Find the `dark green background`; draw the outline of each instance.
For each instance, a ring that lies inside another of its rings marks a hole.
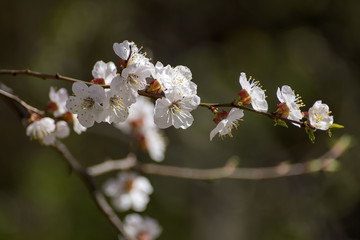
[[[239,74],[243,71],[259,80],[267,91],[269,110],[274,112],[277,101],[275,93],[278,86],[288,84],[300,94],[307,108],[320,98],[331,107],[336,122],[345,125],[346,129],[336,132],[331,140],[324,133],[318,131],[316,144],[312,144],[302,129],[274,127],[271,120],[246,112],[245,121],[232,138],[209,140],[209,134],[214,126],[212,114],[204,108],[194,111],[195,123],[187,130],[166,129],[169,145],[164,164],[201,168],[220,167],[233,155],[239,156],[243,167],[273,166],[283,161],[302,162],[319,156],[328,150],[334,140],[344,134],[352,135],[354,141],[352,149],[341,157],[341,169],[335,173],[323,173],[270,180],[253,181],[237,180],[196,181],[156,176],[149,176],[155,190],[146,213],[160,222],[164,229],[160,239],[183,240],[293,239],[297,240],[360,239],[360,168],[358,143],[359,127],[360,0],[333,1],[329,0],[213,1],[170,0],[166,1],[113,0],[93,1],[78,0],[60,1],[0,0],[0,69],[28,69],[53,74],[57,72],[70,77],[91,80],[91,71],[96,60],[119,61],[112,49],[112,43],[130,39],[143,47],[154,60],[166,64],[187,66],[192,70],[193,80],[198,86],[198,93],[204,102],[230,102],[240,89],[238,81]],[[0,124],[1,138],[0,151],[0,239],[77,239],[117,239],[116,233],[94,205],[81,181],[70,173],[60,156],[51,149],[29,140],[16,114],[1,99],[0,104]],[[82,164],[86,166],[100,162],[107,158],[122,158],[128,153],[127,137],[106,124],[98,124],[81,136],[74,134],[64,141]],[[0,76],[0,81],[9,86],[28,103],[41,108],[47,105],[49,86],[72,88],[69,83],[25,77]],[[100,186],[111,174],[97,179]],[[143,161],[150,161],[144,154]]]

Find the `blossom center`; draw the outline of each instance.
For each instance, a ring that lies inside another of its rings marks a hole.
[[[239,102],[243,103],[242,104],[242,105],[246,105],[250,104],[252,100],[250,95],[247,90],[243,89],[238,93],[239,97]]]
[[[116,95],[110,98],[110,103],[112,107],[113,108],[118,109],[125,110],[126,108],[123,101],[123,98],[120,97]]]
[[[127,79],[128,84],[135,86],[138,84],[138,80],[137,82],[138,76],[135,74],[128,74]]]
[[[93,107],[95,103],[94,99],[93,99],[89,97],[88,97],[84,99],[83,100],[82,107],[88,109],[92,108]]]

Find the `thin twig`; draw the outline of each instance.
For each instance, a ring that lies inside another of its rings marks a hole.
[[[0,71],[0,75],[11,75],[15,76],[20,75],[24,75],[31,76],[43,79],[43,80],[50,79],[60,80],[74,83],[75,82],[80,82],[84,83],[88,85],[96,85],[96,84],[82,80],[64,76],[57,73],[53,75],[51,74],[46,74],[38,72],[33,71],[28,69],[22,70],[13,70],[1,69]],[[103,87],[107,88],[110,86],[105,85]]]
[[[124,230],[123,225],[121,221],[116,214],[112,207],[110,206],[105,197],[102,193],[97,187],[91,175],[87,171],[72,155],[65,145],[59,141],[56,141],[54,148],[59,152],[70,167],[74,171],[75,171],[86,186],[91,196],[100,210],[107,218],[110,222],[116,229],[117,231],[125,237],[125,239],[130,239],[126,234]]]
[[[121,160],[110,160],[88,168],[88,173],[93,176],[97,176],[114,171],[135,169],[145,174],[149,174],[181,178],[203,180],[211,180],[227,178],[236,179],[253,180],[268,179],[292,176],[307,174],[323,171],[332,171],[336,169],[338,163],[336,159],[342,155],[350,146],[351,142],[351,138],[345,135],[338,139],[332,148],[327,152],[317,159],[311,160],[301,163],[290,164],[286,162],[283,162],[277,166],[272,167],[252,168],[236,168],[236,161],[230,161],[223,167],[208,169],[197,169],[163,165],[155,164],[143,164],[136,162],[135,156],[131,155]]]
[[[0,94],[8,98],[13,100],[18,103],[30,112],[32,112],[36,113],[40,115],[43,115],[44,113],[44,111],[42,111],[28,104],[15,95],[12,94],[1,89],[0,90]]]

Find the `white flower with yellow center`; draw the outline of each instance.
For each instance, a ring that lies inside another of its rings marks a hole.
[[[106,99],[103,107],[104,109],[101,114],[105,122],[112,123],[117,123],[122,122],[126,120],[129,114],[129,106],[132,104],[129,99],[130,99],[129,93],[126,90],[126,88],[122,88],[123,84],[120,82],[115,80],[111,82],[110,88],[111,89],[106,92]]]
[[[263,112],[267,112],[268,108],[268,105],[266,99],[265,93],[260,86],[260,82],[256,81],[250,77],[249,81],[246,77],[246,73],[242,72],[239,78],[239,82],[242,88],[243,88],[239,93],[240,98],[243,105],[251,104],[254,110],[260,111]]]
[[[106,195],[112,198],[112,203],[118,210],[122,211],[126,211],[132,208],[134,210],[139,212],[145,210],[148,203],[150,199],[149,196],[153,191],[153,189],[148,179],[142,176],[138,176],[138,175],[132,172],[120,172],[116,179],[110,179],[104,184],[103,189]]]
[[[210,136],[210,140],[212,140],[217,133],[220,136],[218,137],[222,137],[225,135],[229,135],[231,138],[232,136],[231,132],[234,127],[237,128],[238,124],[238,122],[244,115],[243,110],[236,108],[232,108],[226,118],[221,120],[215,128],[211,131]]]
[[[174,88],[172,91],[165,93],[165,97],[156,100],[155,108],[154,113],[154,119],[155,123],[158,127],[163,129],[171,126],[172,124],[176,129],[180,128],[185,129],[192,125],[194,119],[190,112],[195,109],[200,103],[200,99],[197,95],[189,96],[183,96],[178,89]]]
[[[314,105],[309,109],[308,113],[309,121],[310,125],[317,129],[322,130],[328,130],[329,128],[333,123],[333,116],[329,116],[330,113],[328,105],[321,102],[323,101],[319,100],[314,103]]]
[[[277,96],[280,102],[286,104],[286,107],[282,104],[278,105],[283,114],[283,117],[285,117],[288,119],[296,121],[300,121],[303,117],[300,108],[300,107],[304,105],[302,103],[299,95],[296,95],[290,86],[285,85],[281,87],[281,91],[279,87],[277,90]],[[295,125],[299,127],[300,127],[300,125],[293,123]]]
[[[126,233],[130,239],[128,240],[154,240],[161,234],[162,230],[161,226],[160,226],[156,220],[146,216],[142,217],[141,215],[134,213],[126,216],[124,220],[124,229]]]
[[[72,89],[75,96],[70,96],[66,104],[67,109],[72,113],[77,115],[79,122],[85,127],[92,127],[95,121],[100,122],[103,120],[101,114],[103,110],[103,105],[106,99],[105,90],[101,86],[95,85],[91,85],[89,88],[85,83],[79,82],[73,83]]]
[[[40,140],[40,141],[46,136],[50,134],[55,131],[56,128],[55,121],[54,119],[48,117],[42,118],[38,117],[35,121],[28,125],[26,129],[26,135],[30,137],[32,139]]]

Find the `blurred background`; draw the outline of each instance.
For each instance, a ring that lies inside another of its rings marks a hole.
[[[27,69],[52,74],[58,72],[63,75],[91,81],[91,70],[97,60],[118,62],[118,58],[112,50],[113,43],[131,40],[142,46],[152,59],[166,64],[188,66],[193,74],[193,80],[198,86],[198,93],[203,102],[230,102],[240,89],[238,81],[239,74],[243,71],[259,80],[267,91],[269,110],[274,111],[278,102],[275,94],[278,86],[288,84],[300,94],[308,109],[318,98],[328,104],[337,123],[344,125],[345,129],[333,133],[332,139],[322,132],[316,132],[316,143],[312,144],[303,130],[291,126],[287,129],[273,126],[271,120],[246,112],[245,120],[231,138],[209,140],[209,133],[215,126],[212,115],[207,109],[199,109],[193,112],[195,123],[187,131],[170,128],[165,131],[169,144],[163,164],[200,168],[221,167],[231,156],[239,156],[241,167],[259,167],[274,166],[284,161],[303,162],[320,156],[329,149],[333,142],[345,133],[353,137],[353,147],[340,158],[341,166],[336,173],[321,173],[267,180],[235,180],[197,181],[158,176],[148,176],[155,190],[145,214],[157,219],[164,229],[159,239],[184,240],[293,239],[297,240],[340,239],[360,239],[360,168],[358,142],[359,135],[360,23],[360,1],[354,0],[335,1],[329,0],[275,0],[211,1],[171,0],[165,1],[117,0],[55,0],[51,1],[1,0],[0,29],[0,69]],[[77,239],[117,239],[116,233],[94,204],[83,184],[76,175],[70,174],[67,166],[55,151],[28,139],[16,113],[0,100],[1,151],[0,160],[0,239]],[[73,134],[64,141],[82,164],[86,166],[98,163],[107,158],[123,158],[128,152],[127,136],[105,124],[97,124],[82,135]],[[12,88],[17,95],[35,107],[44,108],[47,103],[50,86],[66,87],[70,91],[71,83],[25,77],[0,76],[0,81]],[[97,178],[99,186],[115,173]],[[144,154],[142,160],[148,162],[152,161]]]

